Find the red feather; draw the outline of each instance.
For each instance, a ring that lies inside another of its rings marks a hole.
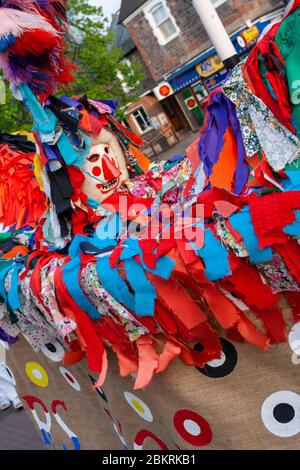
[[[64,56],[64,59],[61,66],[61,70],[58,76],[58,81],[61,86],[67,85],[74,80],[73,72],[79,68]]]
[[[28,54],[39,55],[49,51],[58,46],[61,45],[62,40],[60,36],[55,36],[47,31],[41,30],[33,30],[31,31],[26,31],[21,37],[17,39],[15,45],[9,49],[10,53],[20,56],[24,56]]]

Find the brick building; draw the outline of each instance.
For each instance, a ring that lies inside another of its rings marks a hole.
[[[141,94],[141,101],[128,108],[128,121],[148,142],[152,139],[147,139],[154,127],[152,117],[161,115],[162,121],[168,122],[179,137],[188,129],[197,130],[202,124],[205,101],[210,91],[223,82],[227,72],[211,43],[201,22],[193,6],[192,0],[123,0],[118,21],[126,27],[142,62],[146,67],[153,86]],[[212,0],[240,56],[246,55],[253,46],[262,31],[270,22],[279,17],[286,2],[282,0]],[[138,123],[144,123],[142,131]],[[157,130],[162,131],[159,121]],[[169,138],[170,145],[173,140]]]
[[[149,156],[158,155],[161,151],[166,150],[175,143],[177,142],[178,138],[172,123],[164,109],[153,93],[153,90],[156,86],[156,82],[150,73],[142,57],[135,44],[131,38],[127,29],[122,25],[118,23],[118,17],[118,13],[112,17],[111,29],[115,36],[113,46],[123,49],[123,61],[130,62],[134,60],[139,62],[145,78],[139,83],[137,91],[140,97],[139,102],[134,102],[127,107],[127,118],[125,124],[138,134],[143,136],[144,150]]]

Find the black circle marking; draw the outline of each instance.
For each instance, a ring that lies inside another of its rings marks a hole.
[[[104,401],[108,403],[108,400],[104,391],[101,387],[98,387],[95,389],[98,394]],[[95,379],[92,375],[88,374],[91,381],[93,385],[96,385],[97,381]]]
[[[274,417],[278,422],[282,424],[286,424],[290,422],[294,419],[296,412],[295,414],[295,409],[290,404],[284,403],[280,403],[274,408],[273,413]]]
[[[225,339],[222,338],[220,339],[222,347],[222,350],[225,356],[225,360],[224,364],[216,367],[206,364],[204,368],[197,367],[200,373],[210,378],[223,378],[229,375],[233,372],[236,367],[238,359],[237,351],[235,347],[232,343]],[[204,348],[199,342],[194,346],[194,350],[202,352]]]
[[[57,351],[57,349],[53,343],[49,343],[45,344],[45,345],[50,352],[52,353],[56,353]]]

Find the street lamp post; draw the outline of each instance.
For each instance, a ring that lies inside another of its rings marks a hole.
[[[236,50],[218,14],[212,4],[210,0],[193,0],[194,7],[199,16],[206,31],[210,39],[213,44],[226,68],[231,69],[240,61]]]

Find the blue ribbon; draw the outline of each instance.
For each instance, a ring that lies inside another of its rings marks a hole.
[[[209,281],[215,281],[223,278],[231,274],[231,271],[229,261],[229,255],[226,249],[222,244],[215,236],[211,229],[206,229],[204,235],[204,246],[200,249],[192,245],[198,255],[204,262],[205,266],[205,270],[206,276]]]
[[[98,258],[96,265],[97,272],[102,285],[107,292],[111,295],[120,303],[124,305],[131,310],[135,312],[135,299],[133,294],[129,290],[125,281],[119,274],[117,269],[111,268],[110,263],[108,255],[107,257]]]
[[[24,265],[24,262],[15,262],[12,267],[11,271],[11,283],[10,288],[8,292],[7,300],[8,304],[13,311],[17,310],[21,308],[21,305],[19,295],[19,272],[23,269]]]
[[[26,84],[19,85],[19,89],[23,99],[24,103],[29,111],[32,115],[35,123],[34,129],[41,133],[46,135],[54,132],[56,127],[57,121],[52,112],[50,115],[50,110],[46,111],[43,107],[38,101],[33,93],[30,89]]]
[[[284,232],[289,235],[292,236],[300,237],[300,212],[298,209],[295,213],[296,217],[296,219],[292,224],[288,224],[284,229]]]
[[[288,170],[285,172],[288,177],[287,179],[283,179],[281,183],[285,190],[286,191],[296,190],[300,190],[300,170]]]
[[[254,230],[253,224],[251,219],[251,215],[249,210],[249,206],[245,206],[240,213],[232,215],[229,219],[231,224],[236,231],[240,233],[246,246],[248,250],[251,261],[256,264],[259,263],[271,261],[273,257],[273,253],[271,248],[259,249],[259,242]]]
[[[24,260],[15,262],[10,261],[8,266],[1,270],[0,275],[0,293],[5,302],[11,309],[13,311],[20,309],[21,307],[18,288],[19,288],[19,272],[23,269],[24,265]],[[11,272],[11,285],[7,293],[5,287],[5,282],[6,276]]]
[[[82,310],[84,310],[92,319],[96,320],[101,318],[101,316],[97,309],[87,297],[82,290],[80,284],[79,280],[80,272],[80,258],[81,257],[77,256],[68,263],[63,266],[63,279],[67,289],[69,293]]]
[[[134,293],[130,291],[127,284],[119,272],[119,267],[112,268],[110,264],[109,255],[112,250],[117,246],[117,238],[123,223],[117,213],[111,220],[106,220],[98,224],[94,237],[88,237],[77,235],[70,246],[69,251],[70,256],[74,262],[68,263],[69,269],[65,281],[68,289],[81,307],[91,315],[91,310],[88,306],[85,299],[79,292],[81,286],[77,282],[80,265],[79,259],[79,255],[84,248],[89,252],[94,252],[97,257],[96,266],[97,273],[104,289],[120,303],[136,313],[138,315],[154,316],[154,305],[156,297],[156,291],[144,272],[147,271],[159,276],[164,279],[169,279],[175,264],[175,262],[166,256],[161,257],[157,262],[156,269],[150,269],[145,263],[143,259],[143,253],[138,243],[138,239],[130,238],[125,240],[122,249],[120,260],[124,262],[125,271],[127,279]],[[134,258],[137,254],[140,257],[141,265]],[[77,276],[77,278],[74,283],[74,276]]]
[[[13,262],[9,261],[9,265],[3,268],[0,272],[0,293],[6,304],[7,300],[7,293],[5,287],[5,280],[6,276],[10,270]]]

